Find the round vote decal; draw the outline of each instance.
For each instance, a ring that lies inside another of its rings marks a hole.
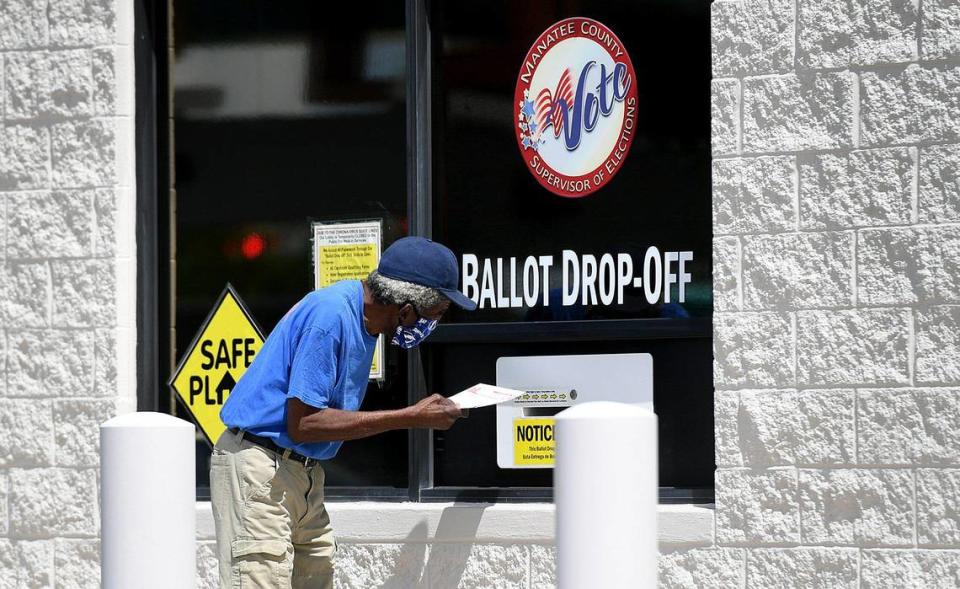
[[[514,109],[518,146],[529,170],[544,187],[560,196],[574,198],[586,196],[604,187],[622,167],[632,142],[637,120],[637,87],[634,67],[621,41],[606,25],[588,18],[572,17],[553,24],[540,35],[529,50],[521,66],[516,87]]]

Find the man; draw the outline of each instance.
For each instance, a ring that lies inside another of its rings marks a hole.
[[[323,500],[324,472],[320,462],[334,457],[342,442],[396,429],[417,428],[448,429],[463,413],[452,401],[436,394],[402,410],[360,411],[378,335],[385,335],[393,344],[410,349],[429,335],[451,302],[470,311],[477,305],[457,290],[459,280],[457,260],[448,248],[421,237],[400,238],[383,253],[379,266],[365,281],[343,281],[307,295],[280,321],[230,395],[220,414],[228,430],[219,438],[211,458],[211,493],[217,539],[221,587],[305,587],[325,589],[332,587],[335,541]]]

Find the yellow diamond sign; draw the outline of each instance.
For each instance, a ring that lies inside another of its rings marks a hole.
[[[170,383],[178,398],[190,413],[211,444],[215,444],[225,428],[219,416],[222,407],[236,383],[250,365],[263,343],[264,339],[261,332],[232,286],[228,283],[181,361]]]

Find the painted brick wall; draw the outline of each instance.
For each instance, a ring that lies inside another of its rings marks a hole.
[[[0,587],[99,587],[98,424],[121,411],[135,408],[135,269],[133,165],[133,97],[132,2],[107,0],[8,0],[0,3]]]
[[[960,587],[960,410],[960,4],[954,0],[716,0],[712,6],[713,70],[712,94],[715,294],[716,548],[676,554],[664,582],[669,587]]]

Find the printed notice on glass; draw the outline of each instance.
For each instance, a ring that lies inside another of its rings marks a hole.
[[[378,220],[352,222],[317,222],[312,225],[315,289],[323,288],[342,280],[363,280],[378,266],[382,245],[382,221]],[[381,380],[383,376],[384,337],[380,335],[378,340],[370,372],[370,379]]]

